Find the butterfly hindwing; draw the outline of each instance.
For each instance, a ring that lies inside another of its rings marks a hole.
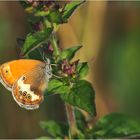
[[[12,94],[16,102],[22,107],[28,109],[34,109],[38,108],[40,103],[42,102],[44,97],[43,93],[47,86],[48,82],[48,80],[44,70],[45,65],[44,64],[40,64],[42,65],[38,66],[31,71],[21,76],[14,84],[12,90]]]

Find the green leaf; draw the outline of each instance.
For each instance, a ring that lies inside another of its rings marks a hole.
[[[69,86],[65,85],[66,84],[58,80],[54,79],[52,79],[48,84],[48,89],[47,90],[48,94],[55,94],[53,93],[64,94],[70,92],[70,90]]]
[[[75,55],[75,53],[83,46],[79,45],[81,46],[78,46],[66,49],[63,50],[60,55],[61,59],[66,59],[71,60]]]
[[[38,49],[36,49],[34,50],[29,53],[27,57],[31,59],[35,59],[38,60],[43,61],[42,55],[40,53]]]
[[[84,1],[85,0],[80,0],[82,1],[72,1],[65,6],[63,16],[63,20],[67,21],[67,20],[72,14],[76,9],[77,7],[81,5]]]
[[[50,13],[49,9],[48,11],[39,11],[39,10],[35,12],[35,16],[39,16],[42,17],[46,16],[50,14]]]
[[[90,133],[91,133],[92,138],[122,138],[126,136],[130,136],[134,134],[138,134],[139,133],[140,135],[140,122],[126,115],[121,114],[117,113],[114,113],[110,114],[102,118],[98,121],[93,129],[92,129]]]
[[[84,63],[79,63],[77,66],[77,71],[79,75],[79,78],[81,78],[85,77],[88,73],[89,69],[88,64],[87,62],[82,62]]]
[[[48,91],[52,91],[54,89],[59,87],[63,85],[63,82],[60,81],[55,79],[52,79],[48,84]]]
[[[91,84],[88,81],[84,80],[80,80],[75,84],[74,84],[70,92],[66,94],[61,94],[61,97],[63,101],[67,102],[72,105],[82,109],[89,113],[90,115],[95,116],[96,114],[95,105],[94,101],[95,99],[94,95],[95,97],[95,94]]]
[[[59,24],[63,23],[62,14],[58,11],[51,11],[49,15],[48,16],[48,21],[52,22],[50,23],[55,23]]]
[[[83,133],[84,133],[85,129],[87,126],[87,124],[85,118],[81,112],[79,110],[75,109],[74,113],[75,111],[75,117],[77,126],[79,130]]]
[[[62,138],[63,138],[68,135],[68,126],[63,123],[59,123],[54,121],[43,121],[39,123],[41,124],[40,125],[42,129],[46,131],[52,136],[55,138],[57,137]]]
[[[52,33],[52,29],[50,28],[49,28],[45,31],[37,32],[33,34],[28,34],[25,40],[25,42],[23,46],[22,51],[24,55],[28,54],[30,52],[41,45],[41,44],[45,39],[47,41],[48,40],[51,33]]]

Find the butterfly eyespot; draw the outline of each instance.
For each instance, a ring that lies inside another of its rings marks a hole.
[[[26,96],[27,92],[25,90],[23,93],[23,96]]]
[[[19,91],[19,94],[22,95],[22,91]]]
[[[32,97],[29,93],[27,96],[27,99],[31,99]]]
[[[8,74],[8,70],[6,70],[5,73]]]
[[[24,81],[26,79],[25,75],[22,79]]]

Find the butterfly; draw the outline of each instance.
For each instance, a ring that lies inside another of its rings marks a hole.
[[[24,59],[18,59],[20,60],[15,60],[5,63],[0,66],[0,81],[6,88],[12,92],[12,95],[14,99],[20,107],[30,110],[36,109],[39,108],[40,103],[43,101],[44,97],[44,92],[48,85],[49,80],[52,76],[52,70],[49,59],[47,59],[47,62],[43,62],[38,60]]]

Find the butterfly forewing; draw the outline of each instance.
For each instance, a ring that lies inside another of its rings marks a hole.
[[[12,90],[11,89],[13,85],[19,77],[20,77],[24,74],[28,72],[29,72],[40,64],[44,64],[40,61],[36,60],[23,59],[19,59],[21,60],[15,60],[5,63],[0,66],[0,81],[8,90]]]

